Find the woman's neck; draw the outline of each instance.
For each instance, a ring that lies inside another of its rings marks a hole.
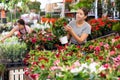
[[[85,21],[76,21],[76,24],[78,27],[83,25]]]

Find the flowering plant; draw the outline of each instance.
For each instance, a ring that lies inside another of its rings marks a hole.
[[[37,30],[32,33],[26,36],[28,37],[26,38],[25,42],[27,45],[28,50],[41,50],[46,49],[46,45],[48,50],[49,47],[49,49],[53,49],[55,42],[56,44],[57,38],[56,40],[54,35],[53,37],[53,34],[51,32],[50,33],[48,29],[45,29],[45,31],[39,30],[37,33]]]
[[[99,37],[103,35],[109,34],[112,30],[112,28],[113,24],[117,21],[115,20],[110,20],[109,18],[105,17],[103,18],[93,19],[92,18],[89,22],[92,27],[92,30],[91,37],[95,38]]]
[[[30,76],[34,78],[38,76],[39,80],[49,79],[64,80],[80,80],[78,79],[87,80],[119,80],[120,72],[120,53],[119,55],[120,49],[120,37],[116,37],[112,36],[104,39],[95,40],[91,42],[93,44],[86,44],[87,48],[89,49],[88,54],[86,54],[84,55],[85,50],[86,50],[84,46],[82,47],[73,45],[67,46],[65,44],[64,48],[63,46],[59,46],[58,50],[53,52],[41,51],[40,52],[36,51],[31,51],[29,55],[25,61],[29,63],[30,65],[28,69],[27,68],[25,74],[28,75],[32,75]],[[83,52],[80,52],[80,48],[82,51]],[[89,52],[91,53],[93,54],[89,54]],[[94,50],[91,52],[89,51]]]
[[[65,36],[67,33],[64,29],[64,26],[66,26],[68,22],[69,21],[65,18],[61,18],[57,20],[53,25],[52,30],[53,34],[57,37]]]
[[[27,68],[25,73],[26,75],[30,75],[31,77],[35,79],[36,77],[40,79],[41,80],[48,79],[46,78],[53,79],[57,78],[56,75],[59,75],[59,71],[63,70],[65,66],[69,66],[77,60],[73,60],[76,59],[80,58],[79,48],[78,49],[75,45],[69,46],[63,47],[59,46],[59,47],[58,51],[53,52],[49,51],[39,51],[31,50],[27,57],[25,58],[24,62],[30,63],[29,64],[29,68]],[[38,75],[35,75],[36,74]]]

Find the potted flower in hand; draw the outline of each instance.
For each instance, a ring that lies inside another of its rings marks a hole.
[[[66,37],[67,33],[64,28],[64,26],[66,26],[68,22],[68,20],[64,18],[61,18],[59,19],[53,24],[52,29],[53,34],[58,38],[59,38],[59,39],[61,43],[61,44],[65,44],[68,43],[67,36]],[[66,41],[61,41],[62,39],[66,39]]]

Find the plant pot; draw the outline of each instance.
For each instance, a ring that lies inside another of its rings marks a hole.
[[[61,44],[65,44],[68,43],[68,39],[67,36],[62,36],[64,37],[60,37],[59,39],[61,43]]]

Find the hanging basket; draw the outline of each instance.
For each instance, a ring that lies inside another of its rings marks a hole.
[[[62,36],[64,37],[60,37],[59,39],[61,43],[61,44],[65,44],[68,43],[68,39],[67,36]]]

